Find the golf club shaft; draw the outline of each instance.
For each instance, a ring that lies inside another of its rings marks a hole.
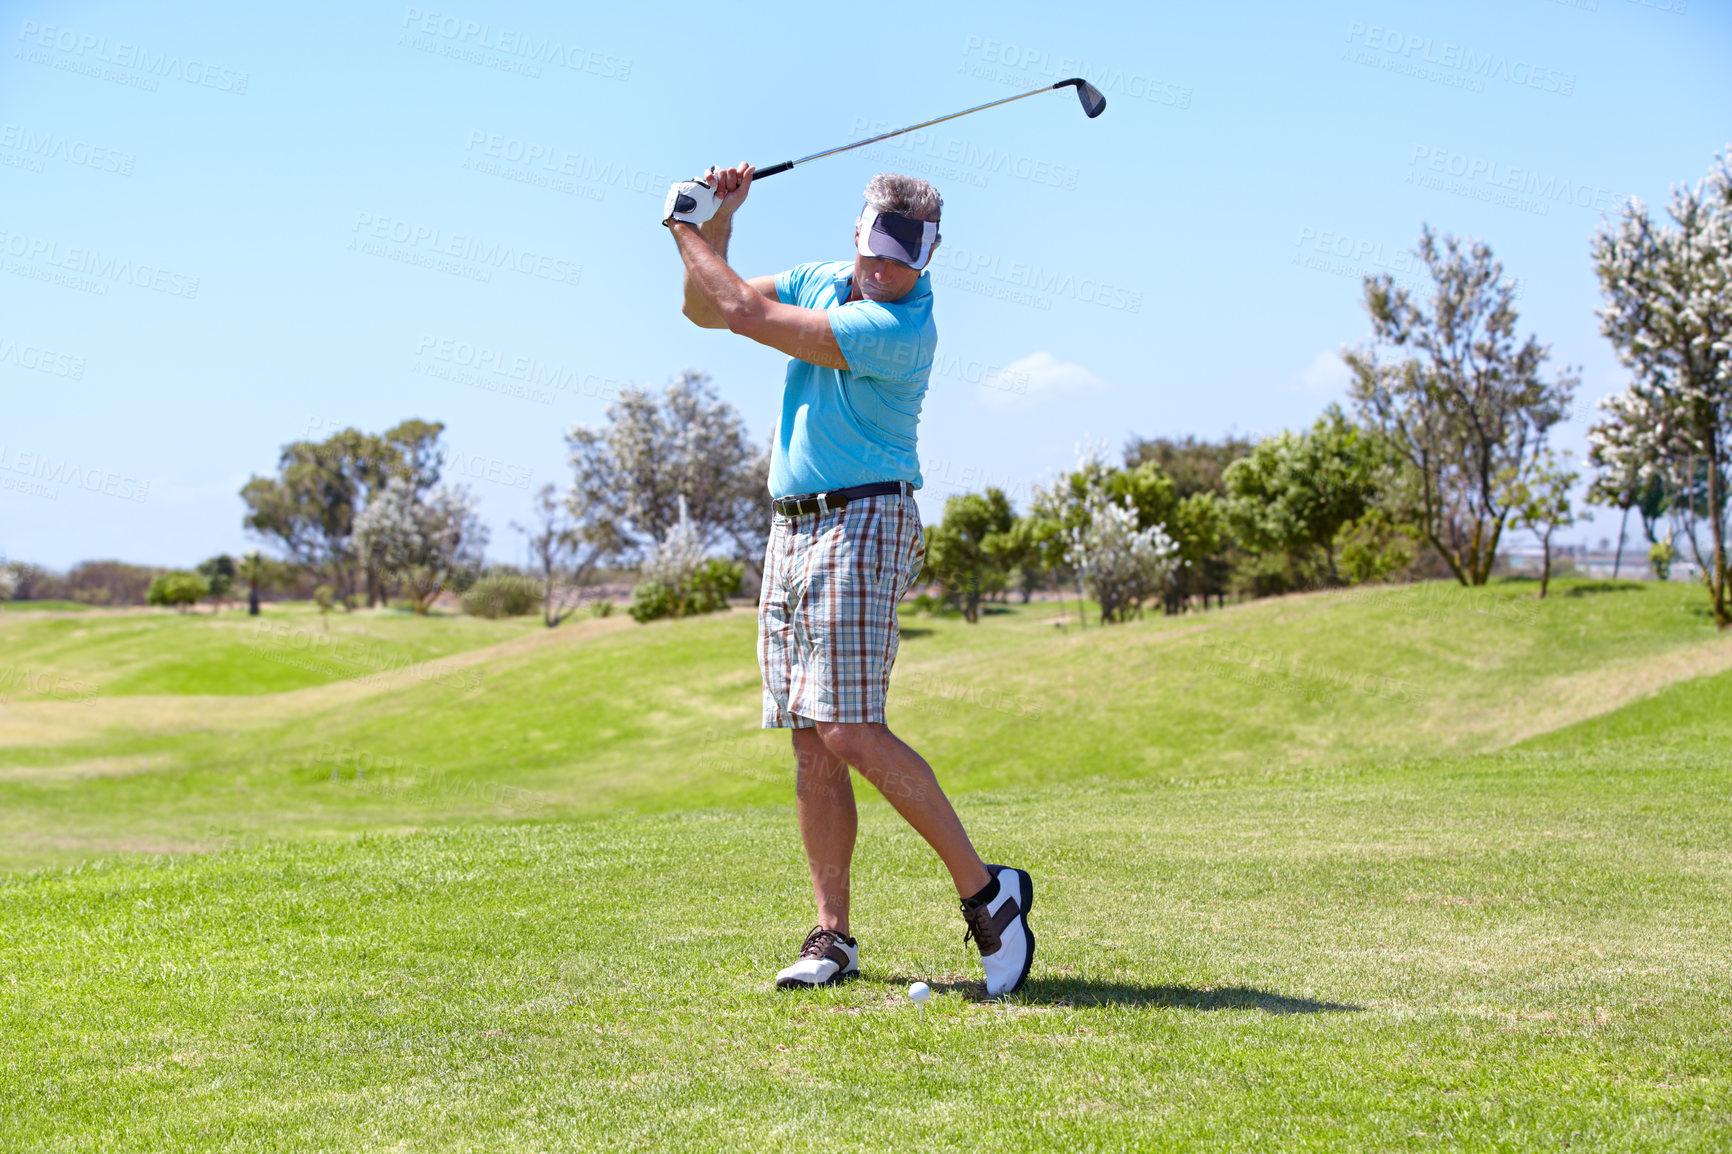
[[[753,180],[760,180],[786,171],[796,166],[816,159],[857,148],[986,109],[1062,87],[1061,83],[993,101],[931,120],[871,137],[794,160],[786,161],[754,170]]]

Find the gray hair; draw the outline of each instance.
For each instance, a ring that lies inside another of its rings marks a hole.
[[[935,188],[925,180],[905,175],[892,173],[881,173],[872,177],[865,189],[864,196],[867,205],[881,212],[895,213],[923,221],[939,221],[942,210],[942,199]]]

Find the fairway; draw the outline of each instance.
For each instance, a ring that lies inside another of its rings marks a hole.
[[[1526,582],[1473,591],[1428,585],[1284,599],[1103,630],[1055,627],[1056,606],[1006,607],[975,626],[907,614],[890,721],[925,747],[982,847],[1034,872],[1039,955],[1028,988],[1002,1005],[979,1001],[978,967],[931,852],[875,798],[863,798],[855,903],[864,977],[835,991],[778,993],[768,981],[805,930],[808,900],[783,738],[757,732],[750,613],[640,627],[607,619],[551,631],[438,618],[377,626],[381,652],[462,663],[444,680],[401,667],[379,677],[221,696],[210,681],[246,656],[189,640],[245,621],[84,613],[82,639],[30,614],[0,620],[35,668],[91,679],[115,645],[174,669],[188,692],[142,696],[121,676],[84,701],[14,693],[1,713],[0,781],[10,879],[0,884],[8,1149],[615,1148],[835,1148],[1723,1149],[1732,1138],[1732,941],[1728,652],[1685,587],[1574,581],[1539,603]],[[902,993],[917,978],[936,991],[921,1019]]]

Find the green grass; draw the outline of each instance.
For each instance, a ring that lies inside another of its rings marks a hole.
[[[781,796],[787,780],[787,738],[762,731],[752,613],[738,610],[709,619],[635,626],[619,617],[532,631],[475,666],[436,662],[385,679],[246,698],[139,697],[18,704],[0,726],[0,867],[79,860],[95,849],[233,847],[298,831],[317,834],[527,816],[548,819],[766,803]],[[980,626],[910,614],[892,692],[891,723],[929,756],[947,787],[965,792],[1076,780],[1256,779],[1290,769],[1494,749],[1592,714],[1684,675],[1732,666],[1690,588],[1630,583],[1615,593],[1569,594],[1601,584],[1567,583],[1543,604],[1521,583],[1466,593],[1441,586],[1317,595],[1102,629],[1055,628],[1059,608],[1040,604],[989,614]],[[300,652],[283,643],[244,648],[252,630],[238,619],[225,665],[232,681],[273,675]],[[401,618],[380,623],[420,634],[430,652],[476,622]],[[166,654],[196,654],[202,622],[157,618]],[[79,670],[82,650],[69,640],[64,667]]]
[[[54,612],[81,612],[89,610],[93,607],[85,603],[65,600],[46,600],[24,601],[0,600],[0,612],[18,612],[31,613]]]
[[[1460,599],[1443,587],[1298,598],[1108,630],[1056,630],[1049,606],[990,615],[980,626],[910,617],[890,716],[933,760],[983,851],[1034,872],[1039,963],[1023,995],[985,1004],[942,871],[915,835],[865,792],[854,901],[865,976],[843,989],[789,996],[769,987],[810,918],[784,740],[757,733],[749,614],[639,628],[601,623],[480,653],[480,686],[414,680],[241,699],[19,700],[0,713],[0,828],[13,868],[56,862],[0,881],[2,1149],[960,1149],[1706,1149],[1732,1144],[1732,674],[1723,641],[1679,589],[1568,583],[1543,605],[1514,583]],[[90,854],[128,844],[230,847],[206,854]],[[921,1018],[901,994],[918,977],[939,991]]]
[[[436,626],[406,610],[335,612],[324,619],[306,604],[272,603],[255,619],[242,611],[178,613],[166,610],[84,614],[74,618],[47,615],[0,622],[7,664],[52,677],[63,695],[74,684],[97,696],[167,694],[251,695],[276,693],[392,671],[524,635],[542,627],[539,617],[496,620],[453,615],[438,617]]]

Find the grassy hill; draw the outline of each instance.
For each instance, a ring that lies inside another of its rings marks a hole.
[[[97,680],[102,661],[30,618],[0,620],[0,646],[34,672],[0,706],[0,841],[15,876],[0,884],[0,1011],[9,1036],[0,1147],[66,1149],[258,1148],[852,1148],[1723,1149],[1732,1141],[1732,911],[1732,649],[1678,587],[1571,582],[1542,604],[1520,582],[1468,594],[1442,586],[1299,597],[1106,630],[1055,627],[1052,607],[1011,608],[978,625],[909,617],[890,721],[929,755],[985,852],[1035,872],[1040,961],[1024,995],[984,1004],[948,891],[930,851],[865,792],[855,907],[865,977],[840,990],[788,997],[769,987],[810,917],[783,736],[759,733],[749,613],[643,627],[613,619],[485,637],[471,623],[411,621],[395,643],[425,646],[444,673],[408,667],[274,692],[212,693],[218,671],[271,657],[197,645],[182,631],[221,623],[156,618],[182,692],[138,693],[119,675],[79,700],[55,699],[51,672]],[[92,648],[132,644],[142,669],[154,651],[103,614],[83,614]],[[939,992],[920,1019],[899,992],[918,977]],[[156,848],[225,850],[201,854],[94,853]]]
[[[0,718],[0,866],[76,861],[93,850],[225,847],[292,832],[385,828],[487,817],[544,819],[785,801],[791,794],[786,736],[762,732],[750,612],[639,627],[620,617],[578,621],[549,632],[536,623],[359,616],[322,631],[315,613],[289,613],[256,621],[159,615],[0,621],[12,667],[30,670]],[[1685,587],[1575,582],[1541,603],[1524,582],[1470,592],[1440,585],[1286,598],[1178,618],[1155,617],[1106,630],[1055,627],[1056,606],[1007,607],[975,628],[955,619],[909,618],[892,691],[891,723],[929,756],[948,788],[971,791],[1079,780],[1262,779],[1304,768],[1493,750],[1637,699],[1674,681],[1732,667],[1732,656]],[[69,684],[86,687],[76,694],[29,692]]]

